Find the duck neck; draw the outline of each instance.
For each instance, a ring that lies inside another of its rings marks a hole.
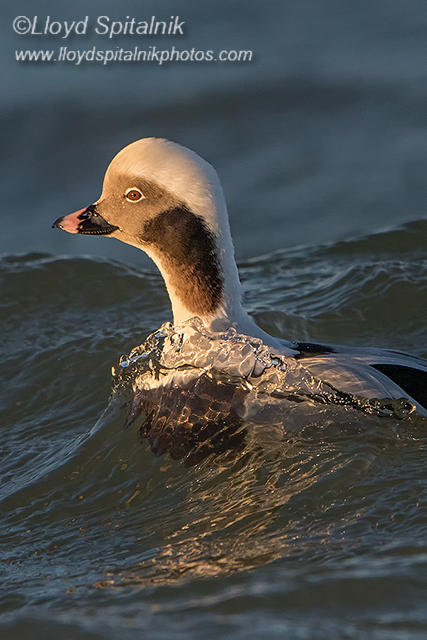
[[[240,322],[246,316],[241,305],[241,288],[226,213],[221,216],[223,219],[214,230],[209,229],[201,216],[196,215],[184,206],[177,206],[163,212],[147,222],[141,235],[144,249],[156,263],[162,273],[171,301],[175,324],[179,324],[192,317],[198,316],[208,325],[232,325]],[[220,212],[216,212],[215,220],[219,217]]]
[[[233,326],[238,333],[260,339],[274,351],[284,353],[283,344],[260,329],[244,310],[241,303],[242,289],[234,256],[234,250],[226,216],[222,223],[219,234],[215,234],[208,229],[202,218],[196,216],[184,207],[176,207],[159,215],[145,227],[142,247],[157,265],[163,277],[172,305],[174,325],[178,325],[196,316],[200,318],[205,326],[213,332],[222,332]],[[294,353],[288,347],[285,352]]]

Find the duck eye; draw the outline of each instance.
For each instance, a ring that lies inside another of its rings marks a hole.
[[[127,199],[132,202],[135,202],[139,200],[144,197],[142,193],[138,188],[134,187],[127,189],[126,193],[125,194],[126,199]]]

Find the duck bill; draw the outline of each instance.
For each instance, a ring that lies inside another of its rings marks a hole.
[[[52,228],[58,228],[73,234],[106,235],[113,233],[119,227],[109,224],[96,210],[96,205],[90,205],[89,207],[77,211],[66,216],[60,217],[53,223]]]

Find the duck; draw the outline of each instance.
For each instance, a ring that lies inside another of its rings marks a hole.
[[[422,415],[427,415],[427,361],[420,357],[389,349],[347,347],[338,345],[288,341],[271,336],[261,329],[243,308],[242,290],[235,258],[226,204],[219,178],[214,168],[193,151],[167,139],[151,137],[134,141],[119,151],[107,168],[100,197],[92,204],[55,220],[53,227],[74,234],[98,235],[116,239],[139,248],[153,260],[162,275],[171,302],[174,326],[181,326],[197,316],[209,332],[223,332],[233,328],[238,334],[262,342],[271,352],[290,362],[301,364],[312,375],[343,393],[366,398],[405,398]]]

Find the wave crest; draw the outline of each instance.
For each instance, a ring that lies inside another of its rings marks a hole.
[[[220,334],[208,330],[199,318],[193,318],[178,326],[166,323],[127,356],[122,356],[118,367],[114,369],[114,392],[130,391],[132,399],[127,426],[141,418],[140,439],[148,438],[154,453],[160,455],[167,452],[175,459],[184,459],[187,464],[195,464],[212,453],[218,454],[244,446],[248,433],[255,427],[276,428],[278,438],[312,426],[319,428],[333,425],[348,426],[352,421],[349,411],[354,410],[365,415],[402,419],[410,415],[415,407],[405,399],[369,399],[341,391],[324,381],[315,377],[297,360],[273,354],[261,340],[239,334],[232,328]]]

